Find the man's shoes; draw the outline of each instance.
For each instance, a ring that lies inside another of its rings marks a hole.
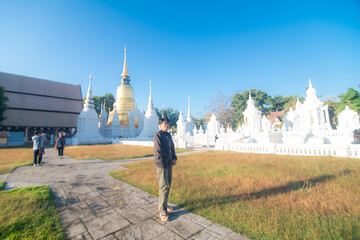
[[[34,164],[34,167],[36,167],[36,164]]]
[[[165,222],[168,221],[169,217],[166,213],[160,213],[160,217],[161,221]]]
[[[173,208],[170,206],[167,207],[167,212],[170,213],[173,211]]]

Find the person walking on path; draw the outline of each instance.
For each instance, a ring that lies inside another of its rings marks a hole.
[[[65,138],[60,131],[59,136],[59,137],[58,137],[55,143],[55,147],[58,151],[58,155],[61,160],[63,156],[63,152],[65,147]]]
[[[39,147],[39,155],[38,164],[40,165],[42,164],[42,160],[43,156],[45,153],[45,144],[46,138],[44,133],[40,133],[42,134],[39,134],[39,142],[40,140]]]
[[[40,142],[41,136],[39,136],[39,132],[35,130],[34,135],[32,138],[33,143],[34,157],[34,167],[39,166],[41,160],[40,155]]]
[[[158,208],[160,212],[160,217],[161,221],[168,221],[168,213],[172,212],[172,207],[168,206],[168,199],[172,178],[172,166],[176,165],[177,158],[175,153],[174,144],[171,135],[166,131],[170,128],[168,118],[159,118],[159,125],[160,129],[154,136],[154,160],[156,168],[159,187],[159,199]]]

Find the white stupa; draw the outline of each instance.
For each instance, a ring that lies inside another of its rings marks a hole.
[[[245,111],[243,112],[244,118],[244,122],[243,127],[244,131],[249,132],[257,132],[262,131],[262,127],[261,122],[262,118],[261,115],[261,111],[256,108],[255,103],[251,96],[251,93],[249,93],[249,98],[247,102],[247,107]]]
[[[180,114],[177,122],[177,137],[185,137],[186,135],[186,121],[185,123],[184,118],[182,113],[180,110]]]
[[[101,103],[101,111],[99,117],[99,128],[100,132],[103,136],[104,133],[104,130],[106,126],[107,122],[108,115],[105,109],[105,100],[104,103]]]
[[[337,129],[340,130],[348,130],[352,131],[356,129],[360,129],[360,126],[359,117],[358,113],[348,108],[350,107],[346,106],[344,110],[339,114],[338,119],[338,125]]]
[[[190,134],[191,135],[193,135],[193,132],[195,125],[194,121],[192,120],[190,108],[190,95],[188,98],[188,111],[186,121],[186,132]]]
[[[79,116],[77,120],[77,131],[76,135],[72,139],[72,144],[76,145],[81,144],[88,144],[103,143],[104,139],[102,135],[99,132],[99,119],[96,112],[94,108],[94,104],[91,86],[92,78],[90,73],[89,80],[89,86],[85,102],[84,107]]]
[[[313,87],[310,78],[309,80],[309,86],[306,92],[306,98],[303,104],[300,103],[299,99],[297,99],[295,110],[290,109],[290,110],[285,117],[285,124],[288,131],[296,131],[305,133],[310,130],[314,131],[325,130],[331,130],[332,128],[330,124],[330,121],[328,109],[328,105],[323,103],[316,95],[316,91]]]
[[[211,138],[214,137],[216,136],[214,135],[220,134],[220,124],[217,119],[214,113],[212,113],[212,115],[210,119],[210,120],[207,125],[207,129],[206,131]]]
[[[150,83],[150,91],[149,100],[146,112],[145,113],[144,122],[144,126],[142,131],[138,138],[139,139],[148,139],[152,140],[155,134],[159,129],[159,118],[153,106],[152,96],[151,85],[151,80]]]

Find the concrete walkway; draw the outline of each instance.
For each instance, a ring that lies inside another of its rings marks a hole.
[[[40,185],[49,185],[55,194],[63,225],[68,239],[199,239],[249,239],[206,219],[173,205],[175,211],[170,214],[169,221],[164,223],[159,220],[157,205],[158,198],[130,185],[110,177],[108,173],[115,169],[127,169],[120,165],[128,161],[118,161],[108,162],[100,160],[93,160],[79,161],[66,156],[62,159],[58,159],[56,151],[52,149],[46,149],[44,165],[39,167],[27,166],[15,169],[13,173],[7,174],[0,174],[0,181],[7,181],[6,188],[22,187]],[[143,160],[148,158],[142,158],[135,161]]]

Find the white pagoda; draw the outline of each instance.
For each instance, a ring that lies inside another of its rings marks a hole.
[[[89,144],[104,143],[104,137],[100,134],[99,129],[99,119],[96,112],[94,108],[94,104],[91,86],[92,78],[90,73],[89,80],[89,85],[87,94],[84,106],[77,120],[77,131],[76,135],[72,139],[72,144],[76,145],[79,144]]]

